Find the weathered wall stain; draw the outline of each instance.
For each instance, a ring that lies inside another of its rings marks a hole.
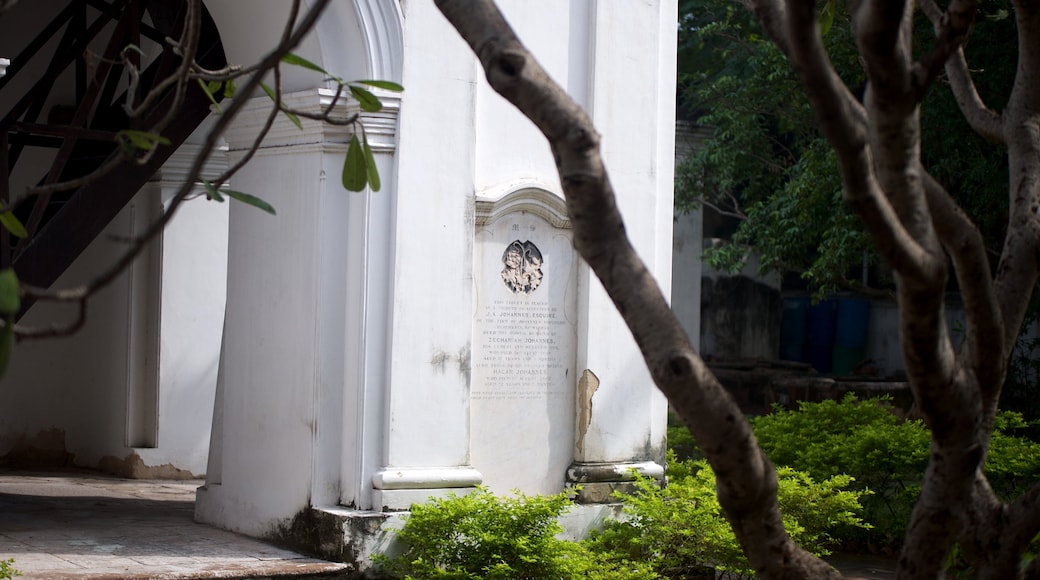
[[[193,474],[189,470],[180,469],[169,463],[163,465],[153,466],[146,465],[141,457],[135,452],[131,452],[123,459],[113,456],[103,456],[98,463],[97,469],[120,477],[132,479],[166,479],[177,480],[198,479],[205,476]]]
[[[65,441],[65,430],[57,428],[52,428],[41,431],[32,437],[27,437],[23,434],[13,437],[0,440],[0,448],[7,448],[8,452],[0,457],[0,466],[16,468],[35,468],[68,467],[73,466],[74,455],[67,451]]]
[[[435,351],[431,357],[429,363],[438,374],[443,374],[448,364],[454,362],[459,373],[467,377],[470,370],[470,351],[469,344],[460,348],[457,353],[453,353],[440,350]]]
[[[589,369],[585,369],[579,379],[577,389],[577,407],[578,407],[576,447],[579,453],[583,452],[584,444],[584,440],[592,419],[592,402],[593,396],[600,384],[598,377]]]

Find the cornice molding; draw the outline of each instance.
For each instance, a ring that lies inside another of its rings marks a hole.
[[[357,114],[374,152],[393,152],[396,148],[397,124],[401,103],[401,94],[374,88],[370,89],[383,102],[383,110],[376,112],[368,112],[361,110],[357,102],[350,98],[348,90],[336,100],[336,90],[321,88],[284,94],[282,99],[289,108],[319,115],[332,105],[331,117],[346,118]],[[283,114],[279,114],[260,148],[280,147],[319,143],[348,144],[354,132],[353,126],[340,126],[300,117],[302,131]],[[265,123],[273,105],[267,95],[253,98],[246,104],[226,135],[231,151],[247,149],[259,133]]]
[[[163,184],[178,184],[184,181],[202,149],[200,145],[185,143],[180,146],[168,159],[150,181],[157,181]],[[203,166],[199,178],[211,181],[216,180],[228,167],[228,151],[226,145],[213,150]]]
[[[510,213],[519,211],[532,213],[540,217],[557,229],[571,229],[571,221],[567,213],[565,201],[557,194],[551,191],[542,183],[532,180],[519,180],[491,188],[477,195],[475,199],[475,225],[479,227],[489,224]]]

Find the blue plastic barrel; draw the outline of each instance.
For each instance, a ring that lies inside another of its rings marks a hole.
[[[789,361],[806,362],[805,347],[807,336],[808,313],[811,301],[806,297],[790,297],[783,300],[780,340],[780,359]]]
[[[858,348],[865,347],[867,339],[867,331],[870,309],[870,304],[867,300],[855,298],[842,298],[838,300],[834,344],[841,347]]]
[[[806,362],[810,364],[816,371],[822,374],[831,374],[833,366],[833,349],[832,345],[817,345],[809,344],[806,348]]]
[[[829,349],[833,343],[834,339],[837,304],[835,300],[827,299],[811,306],[808,311],[807,342],[808,346],[825,346]]]

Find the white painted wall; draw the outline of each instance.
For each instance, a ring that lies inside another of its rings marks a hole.
[[[700,340],[701,326],[701,287],[703,244],[703,212],[699,209],[685,214],[676,212],[673,233],[671,298],[673,311],[685,330],[692,346],[699,352],[701,348]],[[693,155],[698,145],[710,134],[710,130],[697,127],[688,122],[677,122],[675,130],[675,162],[678,166],[682,161]]]
[[[142,321],[132,319],[131,310],[134,305],[149,298],[143,287],[134,288],[129,273],[118,278],[91,302],[87,322],[83,329],[70,338],[22,342],[15,346],[10,367],[0,383],[0,456],[24,446],[38,447],[34,439],[42,431],[56,429],[64,433],[63,447],[73,454],[75,464],[94,468],[104,456],[123,457],[127,454],[127,402],[130,386],[143,379],[143,361],[132,357],[132,346],[149,344]],[[138,197],[116,217],[101,237],[97,239],[56,283],[56,287],[71,287],[82,283],[111,262],[122,246],[112,239],[125,238],[141,227],[157,207],[158,192],[153,188]],[[74,308],[64,305],[36,304],[23,319],[23,324],[36,326],[73,320]],[[134,269],[145,270],[147,265],[140,263]]]
[[[669,0],[634,3],[595,3],[592,13],[590,67],[589,112],[602,137],[601,149],[632,244],[653,272],[666,297],[671,290],[671,252],[674,125],[676,3]],[[593,417],[583,453],[576,457],[577,462],[614,462],[639,456],[663,462],[666,400],[654,386],[626,327],[597,281],[587,275],[578,282],[586,291],[579,299],[579,309],[589,313],[584,328],[579,328],[578,369],[591,369],[602,382],[593,399]]]
[[[386,120],[382,163],[384,187],[380,193],[350,194],[339,190],[337,167],[348,133],[310,127],[301,134],[280,120],[256,162],[245,169],[236,184],[274,203],[280,213],[272,219],[249,208],[232,207],[227,315],[208,480],[198,496],[197,518],[258,536],[273,533],[308,506],[347,505],[363,509],[401,509],[430,495],[472,486],[481,481],[480,465],[472,465],[469,398],[473,308],[474,196],[519,181],[536,182],[559,195],[556,173],[543,138],[484,84],[472,54],[430,2],[357,1],[353,12],[342,10],[340,32],[362,30],[366,50],[346,56],[355,64],[339,64],[331,27],[319,29],[314,58],[333,70],[363,70],[364,76],[399,80],[406,87],[397,116],[363,119],[368,128]],[[634,243],[666,288],[670,288],[675,1],[622,4],[508,0],[503,7],[550,71],[589,108],[604,133],[604,149]],[[597,338],[579,341],[579,368],[593,368],[605,382],[595,399],[594,435],[580,460],[625,464],[663,456],[665,401],[652,384],[630,336],[599,286],[579,277],[581,331]],[[256,124],[264,97],[228,137],[233,157]],[[293,95],[296,103],[314,107],[322,96],[312,87]]]
[[[137,470],[140,477],[204,475],[224,305],[227,232],[227,207],[198,198],[186,203],[158,241],[126,272],[90,301],[86,326],[72,337],[23,342],[16,346],[10,370],[0,384],[0,456],[25,445],[40,446],[34,440],[40,432],[56,429],[65,433],[64,445],[76,466],[112,469],[111,460],[125,461],[130,454],[139,456],[145,468],[168,466],[160,471]],[[176,177],[182,174],[184,155],[172,159],[157,180],[149,183],[57,281],[54,288],[69,288],[85,282],[110,265],[126,249],[123,241],[141,233],[161,212],[162,198],[180,184]],[[69,306],[37,303],[23,320],[25,325],[42,325],[70,320],[74,310]]]
[[[71,338],[24,342],[17,345],[12,367],[0,383],[0,456],[28,447],[43,448],[59,453],[44,463],[53,463],[65,448],[78,466],[97,467],[140,476],[201,475],[205,470],[225,289],[227,207],[195,200],[185,204],[168,229],[128,271],[90,301],[86,327]],[[175,155],[56,283],[55,289],[81,284],[111,264],[126,249],[123,241],[140,233],[162,212],[162,203],[180,183],[192,152],[186,149]],[[15,56],[63,6],[24,4],[3,14],[0,54]],[[43,73],[60,35],[40,49],[32,63],[12,78],[0,97],[0,110],[7,111]],[[15,196],[44,175],[56,150],[27,146],[13,172],[11,184]],[[41,112],[42,122],[55,106],[75,106],[73,75],[60,76]],[[28,325],[70,320],[71,308],[38,303],[22,322]],[[113,24],[91,46],[100,55]],[[211,177],[219,168],[219,162],[205,169]],[[88,9],[91,22],[97,13]]]

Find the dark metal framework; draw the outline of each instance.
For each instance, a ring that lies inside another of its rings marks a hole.
[[[120,154],[116,132],[125,129],[146,129],[168,114],[174,100],[170,90],[136,120],[125,113],[127,72],[120,58],[126,48],[151,41],[162,50],[142,71],[139,52],[132,49],[125,52],[132,65],[142,73],[132,104],[139,105],[151,87],[177,69],[181,58],[166,39],[181,37],[187,4],[177,0],[72,0],[11,61],[6,76],[0,79],[0,94],[8,89],[33,60],[57,37],[58,41],[44,72],[0,119],[0,200],[8,207],[12,199],[10,176],[27,146],[56,149],[52,163],[38,183],[45,186],[85,177]],[[23,201],[15,210],[29,232],[29,237],[16,244],[6,230],[0,231],[0,267],[14,267],[21,281],[37,286],[49,287],[209,114],[211,101],[198,86],[190,86],[176,120],[162,134],[171,144],[160,146],[145,164],[127,163],[74,189],[37,195]],[[210,70],[227,65],[216,25],[204,7],[197,62]],[[75,101],[72,106],[43,113],[57,80],[69,74],[74,75]],[[92,54],[88,47],[98,45],[103,33],[110,34],[100,57]],[[4,34],[4,18],[0,14],[0,34]]]

